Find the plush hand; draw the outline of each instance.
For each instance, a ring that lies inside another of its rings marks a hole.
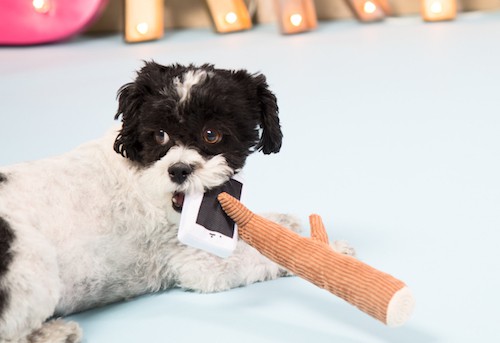
[[[226,193],[221,193],[218,198],[225,212],[235,221],[238,226],[239,237],[258,250],[262,254],[296,275],[309,281],[321,288],[323,288],[340,297],[364,312],[392,327],[399,326],[405,323],[411,314],[414,306],[414,299],[409,289],[403,282],[364,263],[351,256],[336,252],[330,247],[327,234],[319,215],[310,215],[311,233],[311,238],[303,237],[277,224],[255,214],[249,210],[236,199]]]

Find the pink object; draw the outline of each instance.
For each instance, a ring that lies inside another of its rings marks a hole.
[[[70,38],[83,30],[96,19],[105,7],[107,0],[0,0],[0,45],[29,45],[46,43],[58,41]]]

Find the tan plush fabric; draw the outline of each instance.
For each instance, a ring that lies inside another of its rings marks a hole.
[[[293,273],[340,297],[361,310],[386,324],[393,326],[402,325],[408,318],[413,308],[413,299],[407,290],[403,282],[364,263],[351,256],[344,255],[333,250],[328,243],[328,238],[320,216],[314,214],[310,218],[312,238],[303,237],[277,224],[255,214],[249,210],[237,200],[226,193],[219,194],[219,200],[224,210],[238,225],[239,237],[267,257]]]

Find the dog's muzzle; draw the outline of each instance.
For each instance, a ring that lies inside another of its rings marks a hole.
[[[169,178],[170,176],[171,181],[179,185],[182,185],[193,171],[193,167],[185,163],[179,162],[174,164],[168,168]],[[175,211],[182,212],[185,195],[183,192],[175,192],[172,198],[172,205]]]

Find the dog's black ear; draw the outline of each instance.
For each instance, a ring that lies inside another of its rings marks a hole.
[[[122,116],[122,127],[114,143],[114,150],[123,156],[135,161],[140,161],[140,152],[142,149],[142,144],[138,141],[139,134],[138,130],[139,126],[139,112],[142,101],[142,97],[135,83],[131,82],[124,85],[119,89],[117,96],[119,104],[117,112],[115,116],[115,120],[119,119],[120,115]]]
[[[282,140],[283,136],[278,115],[278,108],[276,96],[270,91],[264,75],[260,74],[253,77],[257,85],[257,92],[261,107],[261,125],[262,131],[260,140],[257,145],[256,148],[265,154],[276,153],[280,151],[282,144]]]

